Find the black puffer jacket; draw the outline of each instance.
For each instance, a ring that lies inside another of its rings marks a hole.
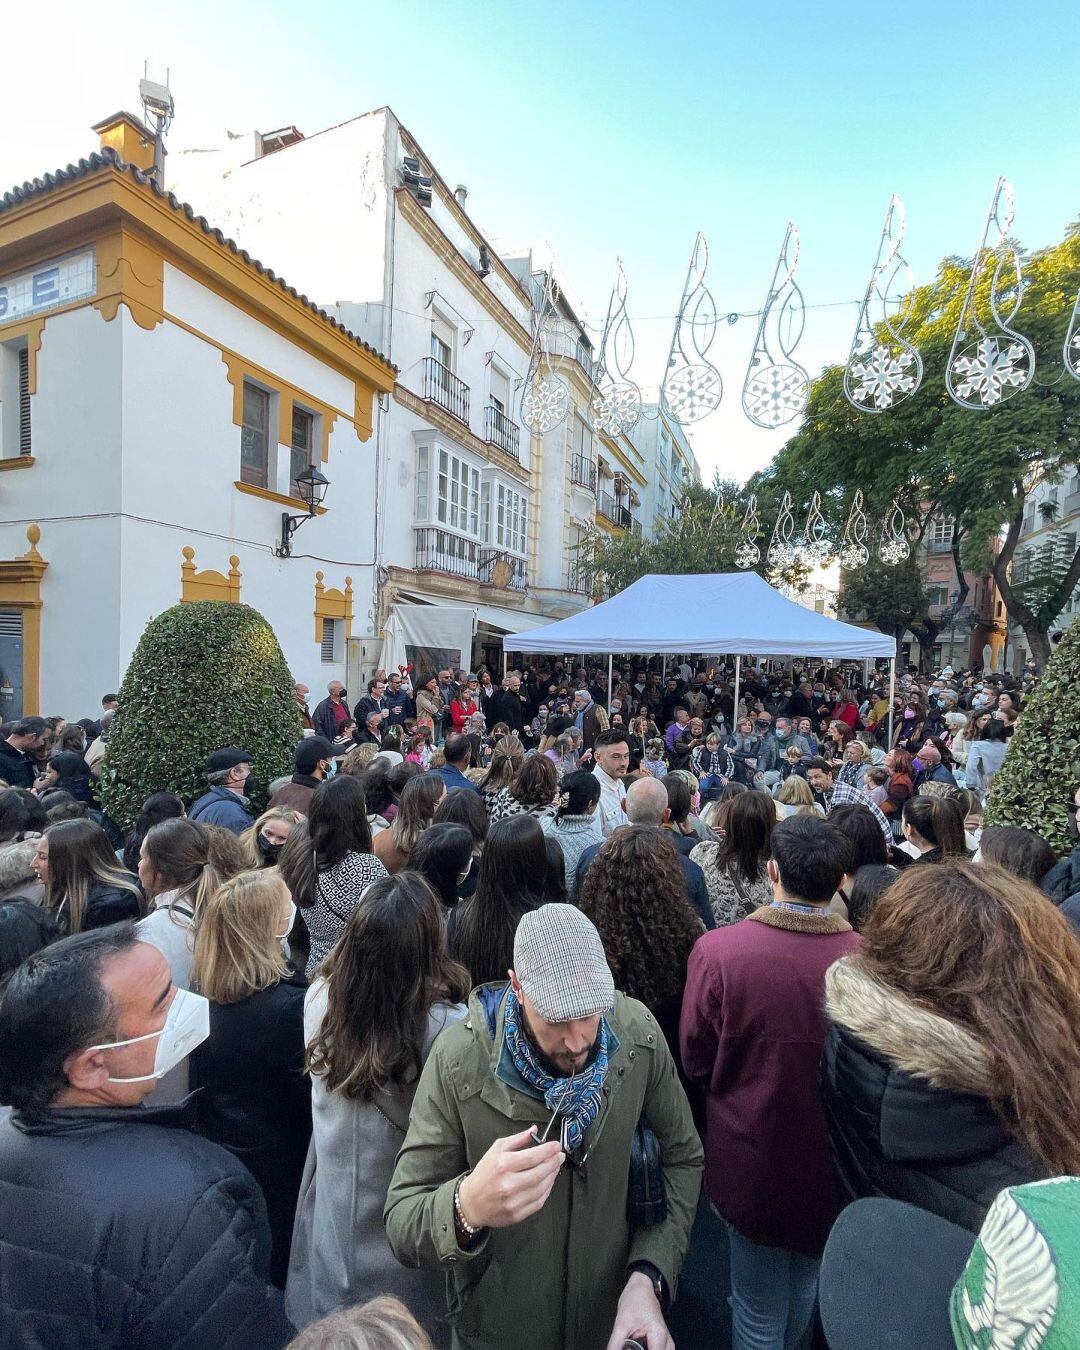
[[[1002,1188],[1039,1179],[1047,1174],[1009,1133],[988,1100],[988,1068],[982,1047],[970,1033],[869,977],[850,956],[834,964],[826,975],[826,1009],[831,1025],[824,1048],[820,1085],[834,1162],[846,1201],[878,1195],[909,1202],[977,1233],[990,1204]]]
[[[250,1174],[230,1153],[188,1132],[182,1108],[158,1109],[55,1109],[33,1124],[11,1115],[0,1121],[0,1345],[3,1349],[82,1350],[109,1347],[131,1350],[275,1350],[289,1339],[289,1328],[268,1287],[270,1240],[262,1194]]]
[[[1066,900],[1080,892],[1080,845],[1077,845],[1071,854],[1054,865],[1042,880],[1041,887],[1056,904],[1060,905]]]

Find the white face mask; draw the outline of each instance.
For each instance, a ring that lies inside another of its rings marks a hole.
[[[286,943],[295,922],[297,913],[297,908],[295,902],[290,902],[290,917],[284,932],[277,934],[278,939],[283,945]]]
[[[209,1001],[203,996],[178,988],[168,1012],[165,1024],[160,1031],[133,1038],[89,1047],[93,1050],[103,1051],[158,1038],[153,1073],[132,1077],[109,1077],[107,1081],[113,1083],[136,1083],[160,1079],[209,1037]]]

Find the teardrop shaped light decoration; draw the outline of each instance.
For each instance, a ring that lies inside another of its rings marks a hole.
[[[708,246],[704,235],[699,232],[694,244],[669,350],[668,361],[660,393],[660,403],[667,415],[682,426],[700,421],[718,408],[723,396],[723,383],[719,370],[706,358],[715,336],[718,321],[714,300],[705,283],[708,260]]]
[[[901,251],[905,230],[905,212],[901,198],[893,193],[887,212],[874,265],[860,309],[855,332],[844,373],[843,387],[846,398],[857,409],[871,413],[883,412],[910,398],[921,385],[924,371],[922,358],[917,348],[902,336],[902,330],[911,316],[915,295],[914,276]],[[897,301],[891,298],[897,278],[903,278],[906,284],[903,298]]]
[[[534,334],[529,364],[523,385],[520,406],[522,423],[535,434],[542,435],[565,421],[571,405],[570,389],[565,379],[556,371],[552,358],[555,334],[559,324],[557,308],[559,293],[558,285],[549,273],[546,279],[540,312],[534,317]]]
[[[894,498],[884,524],[879,553],[880,560],[888,566],[895,566],[909,557],[911,551],[906,532],[906,520],[898,499]]]
[[[802,553],[807,565],[814,567],[820,567],[826,562],[832,551],[828,536],[828,528],[821,509],[821,499],[819,491],[813,491],[803,533],[804,545]]]
[[[760,523],[757,511],[756,496],[752,494],[748,500],[741,527],[741,537],[734,554],[736,565],[742,569],[750,569],[755,567],[761,562],[761,550],[756,541],[760,531]]]
[[[1022,302],[1024,286],[1020,253],[1009,237],[1015,214],[1015,197],[1008,179],[998,178],[971,269],[967,290],[946,366],[945,381],[948,394],[960,407],[983,412],[1025,390],[1031,384],[1035,369],[1035,353],[1031,342],[1011,326]],[[981,278],[988,278],[989,321],[984,323],[978,312],[978,289]]]
[[[841,567],[848,570],[853,570],[868,564],[870,557],[870,552],[866,542],[869,530],[869,526],[864,510],[864,498],[862,490],[856,490],[845,526],[838,558]]]
[[[1065,368],[1075,379],[1080,380],[1080,291],[1078,291],[1074,304],[1070,321],[1063,345],[1063,360]]]
[[[596,380],[597,389],[592,401],[595,425],[605,434],[616,436],[630,432],[641,416],[642,400],[640,387],[628,377],[634,358],[635,342],[627,311],[628,286],[621,260],[617,260],[616,271],[602,337]]]
[[[790,493],[785,492],[766,554],[767,563],[772,569],[781,570],[786,569],[798,561],[798,551],[795,541],[795,523],[792,511],[792,499]]]
[[[742,407],[747,418],[757,426],[770,429],[784,425],[804,413],[810,396],[809,374],[793,355],[802,335],[805,324],[805,307],[802,293],[795,279],[800,250],[799,233],[793,221],[788,223],[765,304],[761,313],[755,343],[742,390]]]

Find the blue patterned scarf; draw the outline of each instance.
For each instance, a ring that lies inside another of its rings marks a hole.
[[[568,1145],[573,1151],[580,1147],[589,1128],[599,1113],[601,1102],[601,1091],[608,1067],[608,1029],[606,1019],[601,1018],[597,1052],[593,1061],[585,1070],[568,1078],[554,1078],[540,1065],[536,1051],[524,1031],[520,1006],[511,989],[505,1000],[504,1023],[505,1039],[516,1069],[524,1081],[543,1094],[547,1109],[568,1119]]]

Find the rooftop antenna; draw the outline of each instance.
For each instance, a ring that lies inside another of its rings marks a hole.
[[[147,75],[147,63],[144,61],[144,76],[140,83],[140,96],[146,120],[154,131],[154,164],[152,175],[160,189],[164,190],[164,164],[165,154],[164,137],[172,123],[174,112],[174,103],[169,86],[169,67],[166,71],[165,84],[160,84],[149,79]]]

